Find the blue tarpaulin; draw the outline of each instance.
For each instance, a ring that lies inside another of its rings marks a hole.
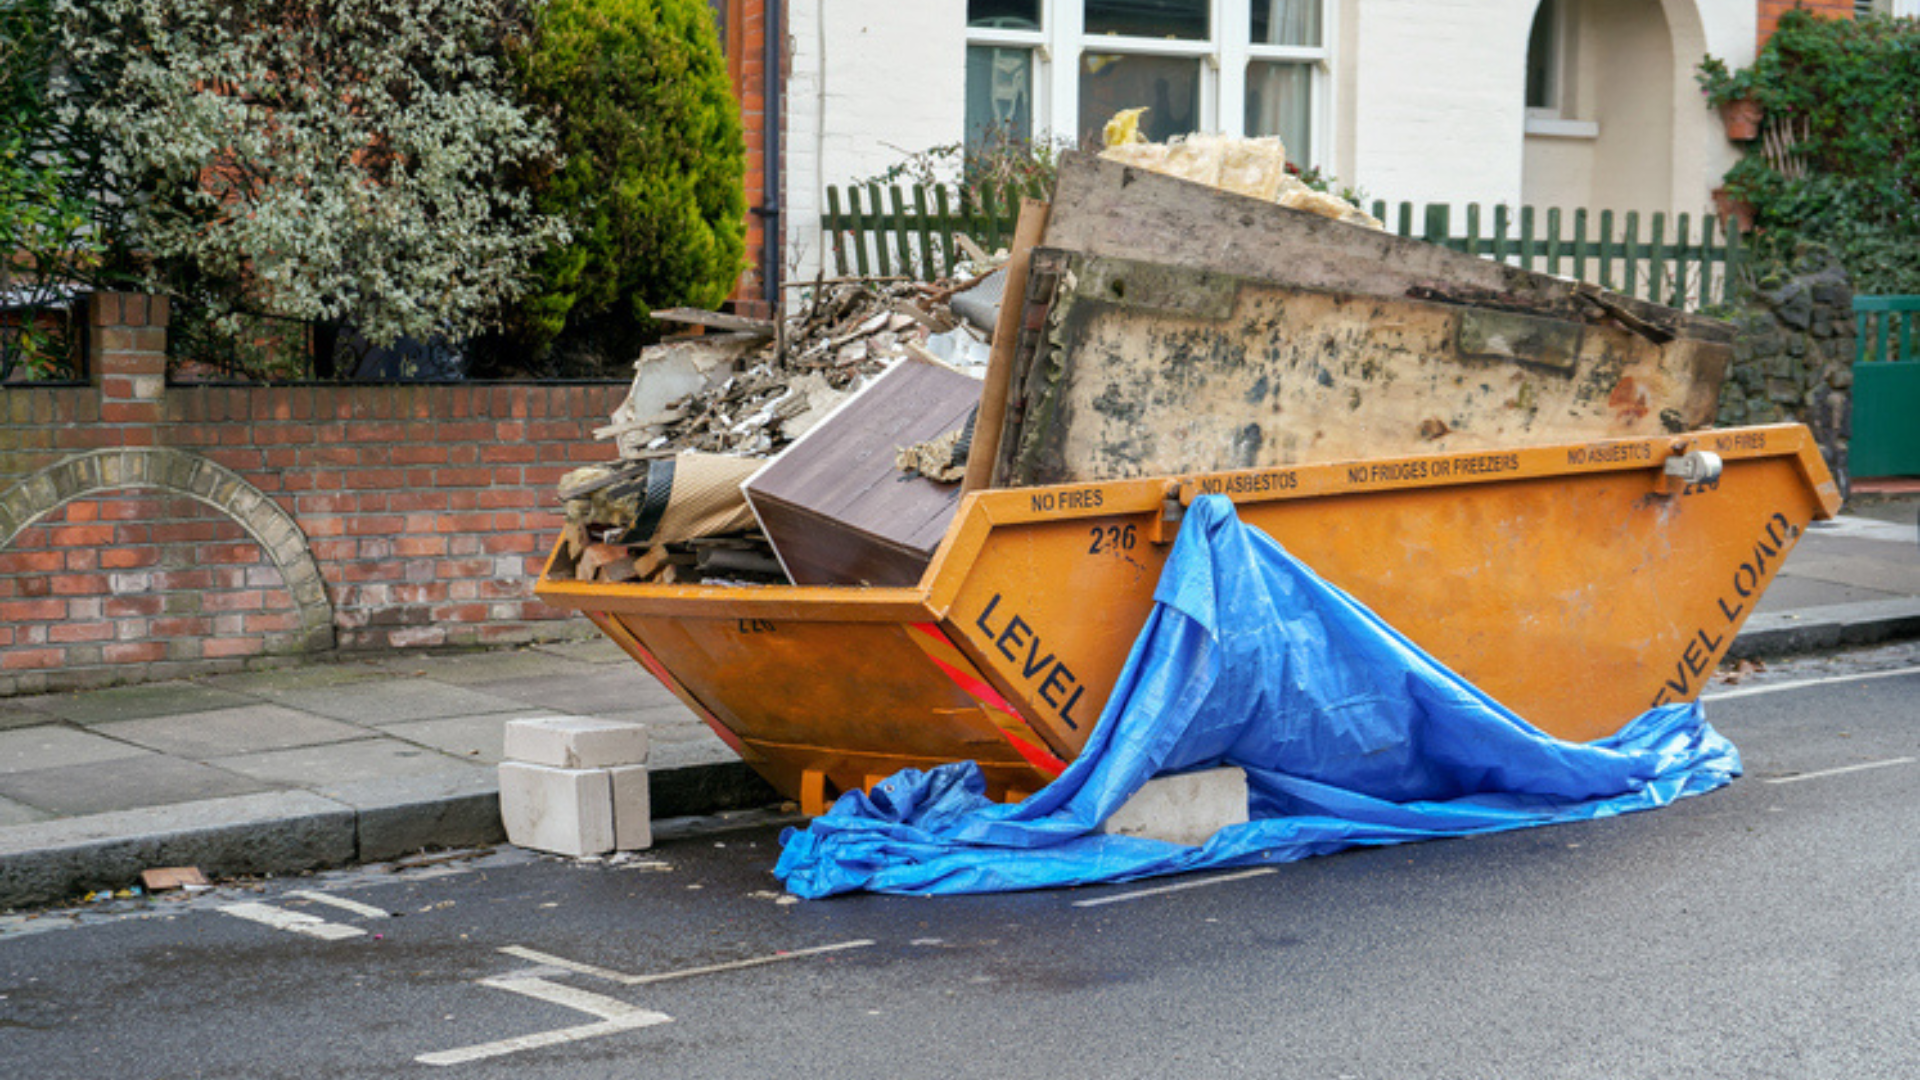
[[[850,791],[804,829],[787,829],[777,872],[791,892],[810,899],[856,890],[912,894],[974,893],[1115,882],[1178,872],[1289,861],[1359,845],[1378,845],[1597,818],[1654,807],[1725,785],[1741,770],[1736,748],[1706,723],[1698,703],[1657,707],[1594,743],[1570,743],[1538,730],[1451,671],[1237,516],[1229,499],[1207,495],[1190,507],[1155,593],[1155,605],[1085,748],[1053,784],[1013,806],[988,801],[978,766],[968,762],[897,773],[866,794]],[[1226,764],[1247,770],[1250,822],[1224,828],[1199,847],[1093,831],[1149,778]]]

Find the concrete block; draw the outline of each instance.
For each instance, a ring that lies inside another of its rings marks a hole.
[[[644,850],[652,846],[651,802],[648,769],[646,765],[615,766],[607,770],[611,780],[614,832],[614,849],[618,851]]]
[[[568,769],[509,761],[499,765],[500,811],[509,843],[538,851],[574,856],[606,854],[614,848],[614,821],[611,777],[606,769]]]
[[[567,769],[602,768],[647,763],[648,739],[646,725],[592,718],[554,716],[511,720],[505,726],[504,758],[508,760]]]
[[[1103,823],[1100,831],[1108,834],[1154,838],[1186,845],[1201,845],[1222,827],[1249,821],[1248,790],[1245,771],[1238,767],[1223,767],[1211,770],[1157,778],[1149,781]]]

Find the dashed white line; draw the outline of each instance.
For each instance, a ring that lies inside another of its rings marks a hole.
[[[624,985],[643,985],[675,979],[754,967],[872,945],[873,941],[863,939],[788,951],[769,955],[661,973],[636,975],[625,973],[548,954],[522,946],[509,946],[499,949],[503,953],[532,962],[557,967]]]
[[[1274,873],[1274,868],[1266,867],[1190,881],[1079,901],[1072,903],[1074,907],[1091,907],[1139,899],[1184,890],[1221,884]]]
[[[1920,674],[1920,666],[1911,666],[1903,668],[1800,680],[1747,687],[1742,687],[1701,695],[1702,702],[1714,702],[1749,696],[1828,685],[1909,675]]]
[[[337,940],[364,935],[364,931],[359,928],[336,923],[331,923],[309,914],[289,911],[260,903],[247,902],[222,906],[219,910],[223,913],[263,924],[274,928],[327,940]]]
[[[1804,773],[1783,777],[1769,778],[1766,782],[1770,784],[1784,784],[1843,775],[1893,766],[1913,763],[1915,759],[1911,757],[1900,757]]]
[[[289,897],[295,897],[325,904],[370,918],[391,918],[392,913],[384,909],[344,898],[314,891],[296,890],[284,894]]]

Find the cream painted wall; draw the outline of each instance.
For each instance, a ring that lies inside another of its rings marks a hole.
[[[824,209],[824,188],[871,177],[911,154],[962,140],[964,132],[966,0],[788,0],[787,29],[791,60],[786,102],[786,173],[783,214],[787,226],[787,280],[811,279],[823,265],[819,218]]]
[[[1751,0],[1590,0],[1593,4],[1659,3],[1671,40],[1663,70],[1616,57],[1592,75],[1589,103],[1609,83],[1596,106],[1614,116],[1616,132],[1652,131],[1665,149],[1656,179],[1591,180],[1593,152],[1572,140],[1535,139],[1537,176],[1527,176],[1523,56],[1537,0],[1363,0],[1349,3],[1352,33],[1336,63],[1350,65],[1351,110],[1342,110],[1338,160],[1350,179],[1375,197],[1420,202],[1516,202],[1531,197],[1568,206],[1600,196],[1644,202],[1650,208],[1699,211],[1709,204],[1708,194],[1738,155],[1701,99],[1691,73],[1700,56],[1710,52],[1737,66],[1752,62],[1757,8]],[[1612,141],[1608,125],[1602,124],[1601,141]]]

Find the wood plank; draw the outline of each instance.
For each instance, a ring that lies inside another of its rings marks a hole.
[[[695,325],[764,337],[774,335],[776,323],[772,320],[747,317],[702,309],[679,307],[652,311],[651,317],[659,321],[688,325]]]
[[[1370,296],[1407,296],[1418,290],[1477,291],[1542,314],[1578,318],[1590,306],[1576,296],[1573,283],[1427,243],[1283,208],[1255,199],[1073,152],[1062,155],[1046,240],[1047,247],[1119,258],[1135,258],[1147,253],[1161,264]],[[1681,336],[1731,342],[1731,325],[1623,297],[1621,303],[1643,320],[1672,325]],[[1532,216],[1523,210],[1523,230]],[[1402,210],[1411,225],[1411,206]]]
[[[962,494],[990,486],[1004,422],[1009,385],[1027,290],[1030,253],[1046,233],[1050,206],[1041,200],[1023,199],[1008,264],[1008,275],[990,349],[990,354],[965,475],[962,484]]]

